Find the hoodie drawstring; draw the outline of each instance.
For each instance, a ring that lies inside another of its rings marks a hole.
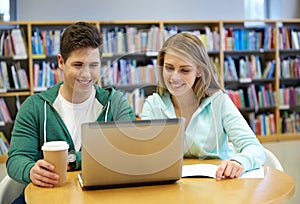
[[[213,106],[211,105],[212,114],[214,122],[215,129],[216,135],[215,133],[216,139],[216,147],[217,155],[219,155],[219,151],[218,136],[218,131],[216,127],[217,127],[216,119],[215,116]]]
[[[110,101],[108,101],[107,107],[105,115],[105,122],[107,122],[107,119],[110,106]]]
[[[44,143],[46,143],[46,125],[47,119],[46,104],[46,100],[44,103]]]

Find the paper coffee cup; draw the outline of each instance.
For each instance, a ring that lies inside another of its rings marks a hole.
[[[69,146],[66,141],[53,141],[49,142],[46,142],[42,147],[44,158],[44,160],[54,165],[55,167],[54,172],[55,172],[60,175],[59,176],[59,183],[55,186],[60,186],[66,183],[67,165],[68,150]]]

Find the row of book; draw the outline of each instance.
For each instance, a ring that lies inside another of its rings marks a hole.
[[[12,119],[6,103],[4,98],[0,98],[0,126],[4,126],[6,124],[4,123],[12,122]]]
[[[169,27],[167,26],[165,26],[164,31],[164,38],[165,40],[171,36],[177,33],[182,32],[190,32],[197,36],[202,42],[205,47],[207,51],[211,52],[212,51],[219,51],[220,49],[220,37],[219,28],[216,26],[211,28],[205,25],[203,29],[197,29],[187,30],[181,29],[176,25],[174,25]]]
[[[280,71],[279,71],[281,79],[282,78],[287,78],[300,77],[300,59],[298,55],[297,57],[293,58],[289,57],[285,59],[282,59],[280,65]]]
[[[32,54],[41,55],[51,56],[52,55],[56,55],[59,53],[60,41],[60,37],[63,30],[56,29],[54,30],[41,30],[38,28],[36,28],[33,32],[33,36],[31,37],[32,47]]]
[[[276,128],[275,117],[273,113],[264,113],[255,115],[253,112],[249,114],[249,121],[251,129],[253,130],[256,135],[260,135],[262,136],[276,134]]]
[[[299,28],[298,30],[292,28],[286,27],[281,27],[283,28],[279,28],[278,38],[279,40],[278,45],[280,50],[281,49],[300,49],[300,32]]]
[[[202,31],[201,29],[188,31],[181,30],[175,25],[161,31],[158,26],[153,25],[148,30],[130,26],[120,27],[117,26],[112,29],[102,28],[102,30],[104,41],[104,52],[111,53],[127,53],[151,51],[158,51],[162,44],[162,42],[172,35],[179,32],[192,32],[201,39],[208,51],[220,51],[220,35],[218,27],[211,27],[205,26]],[[267,28],[251,29],[244,29],[224,28],[224,35],[222,44],[224,50],[247,50],[270,49],[274,49],[275,41],[275,32],[273,27],[265,27]],[[27,46],[23,30],[19,28],[4,30],[0,30],[0,56],[11,56],[16,58],[25,59],[27,58]],[[58,29],[50,30],[40,30],[39,28],[35,28],[31,37],[32,45],[32,54],[56,55],[59,51],[60,36],[63,31]],[[300,49],[300,30],[296,30],[287,27],[279,28],[279,40],[278,45],[280,49]]]
[[[282,111],[280,119],[280,133],[293,133],[300,132],[300,113],[294,112]]]
[[[29,81],[28,76],[26,70],[22,68],[20,62],[17,62],[9,67],[5,61],[0,61],[0,92],[7,92],[7,90],[14,89],[29,89]]]
[[[163,38],[162,33],[158,26],[153,25],[148,29],[139,29],[136,27],[129,27],[131,26],[121,27],[116,26],[111,29],[103,27],[101,30],[103,37],[103,49],[104,53],[112,53],[116,54],[131,53],[153,52],[157,52],[160,48],[162,44]]]
[[[140,117],[141,111],[142,113],[142,108],[145,100],[145,96],[144,89],[141,89],[139,88],[132,91],[133,92],[124,91],[123,94],[127,99],[133,110],[133,111],[137,117]]]
[[[246,93],[244,89],[232,90],[228,89],[226,91],[228,95],[236,106],[236,107],[240,109],[245,108],[255,108],[253,109],[257,110],[260,108],[273,107],[276,105],[275,98],[275,91],[273,91],[273,88],[271,83],[270,83],[266,85],[258,85],[257,87],[253,84],[246,88]]]
[[[250,50],[258,50],[263,49],[267,50],[274,49],[275,47],[276,42],[275,33],[275,29],[272,27],[265,27],[267,28],[251,29],[244,29],[228,28],[224,28],[223,33],[224,33],[223,40],[222,45],[223,43],[223,49],[229,51]]]
[[[171,36],[177,33],[182,32],[190,32],[196,35],[201,40],[208,51],[220,51],[220,36],[219,32],[218,27],[210,28],[206,25],[203,30],[198,29],[196,30],[180,30],[177,25],[167,28],[166,26],[164,30],[160,30],[158,26],[153,25],[148,29],[139,29],[136,27],[130,26],[109,28],[102,28],[101,32],[102,31],[104,43],[104,53],[114,53],[118,54],[127,53],[155,52],[159,50],[162,45],[162,42],[169,38]]]
[[[156,59],[152,59],[152,64],[147,64],[149,65],[143,66],[137,65],[137,61],[136,60],[126,59],[119,59],[121,60],[110,62],[112,61],[108,60],[106,65],[104,65],[101,69],[101,85],[103,86],[114,85],[128,85],[139,84],[156,83],[157,81]]]
[[[257,79],[267,79],[272,78],[274,77],[275,67],[275,60],[271,60],[266,62],[264,66],[265,67],[262,67],[261,62],[261,60],[259,56],[251,55],[250,56],[246,56],[235,58],[231,56],[229,56],[225,57],[224,64],[224,80],[230,80]]]
[[[8,153],[8,150],[10,145],[6,137],[5,138],[5,134],[1,131],[0,132],[0,155],[4,155]]]
[[[280,88],[278,93],[279,95],[279,105],[282,106],[300,106],[300,88],[299,86],[297,87],[284,87]]]
[[[59,69],[57,64],[53,62],[46,61],[42,61],[39,63],[35,62],[33,66],[34,76],[34,90],[37,91],[43,90],[51,87],[64,79],[63,72],[61,69]]]
[[[276,125],[274,113],[263,113],[257,114],[254,112],[250,112],[248,118],[249,116],[249,122],[250,126],[256,135],[262,135],[260,136],[271,135],[276,134]],[[300,132],[300,113],[292,112],[294,113],[288,113],[287,111],[283,111],[282,115],[280,118],[280,132],[283,133]],[[145,98],[144,89],[136,89],[131,92],[124,91],[124,95],[127,99],[132,107],[137,117],[139,117],[144,103]]]
[[[5,30],[0,30],[0,56],[8,57],[12,57],[15,59],[26,59],[28,58],[27,51],[27,45],[24,36],[23,30],[19,29],[15,28],[17,29]]]
[[[255,117],[255,112],[251,112],[249,116],[249,121],[250,125],[254,132],[258,135],[268,135],[276,133],[276,127],[274,119],[274,114],[272,113],[267,114],[263,113],[264,114],[257,114]],[[300,132],[300,113],[288,113],[287,111],[283,111],[283,113],[279,120],[281,125],[280,130],[281,133]],[[124,91],[124,95],[129,102],[136,116],[140,116],[144,102],[145,98],[145,94],[143,89],[135,89],[133,92]],[[10,115],[4,98],[0,98],[0,125],[5,125],[6,122],[13,122]],[[243,106],[238,105],[237,100],[234,99],[235,96],[232,95],[232,93],[237,94],[242,98],[243,94],[242,90],[237,91],[227,90],[228,94],[238,108],[240,108]],[[240,101],[244,101],[241,98]],[[274,101],[271,103],[275,103]]]

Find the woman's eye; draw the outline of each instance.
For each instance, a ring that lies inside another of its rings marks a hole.
[[[165,69],[169,71],[171,71],[175,68],[167,66],[166,66]]]
[[[185,73],[189,73],[191,71],[189,70],[182,69],[181,71]]]
[[[96,68],[100,65],[98,64],[91,64],[90,67],[92,68]]]

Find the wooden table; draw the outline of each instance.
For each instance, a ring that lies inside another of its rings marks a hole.
[[[74,203],[78,204],[85,203],[132,203],[152,203],[185,203],[189,204],[198,203],[229,203],[233,204],[238,203],[278,203],[283,203],[294,195],[295,183],[292,177],[285,173],[270,167],[264,167],[265,174],[265,178],[255,178],[227,179],[220,181],[210,178],[183,178],[173,184],[163,185],[149,186],[95,190],[82,190],[78,182],[77,176],[79,172],[69,172],[67,176],[67,184],[61,187],[49,188],[38,187],[31,183],[25,188],[25,198],[27,203],[41,203],[45,204],[50,203]],[[185,159],[184,164],[201,163],[209,163],[218,164],[220,161],[214,160]]]

